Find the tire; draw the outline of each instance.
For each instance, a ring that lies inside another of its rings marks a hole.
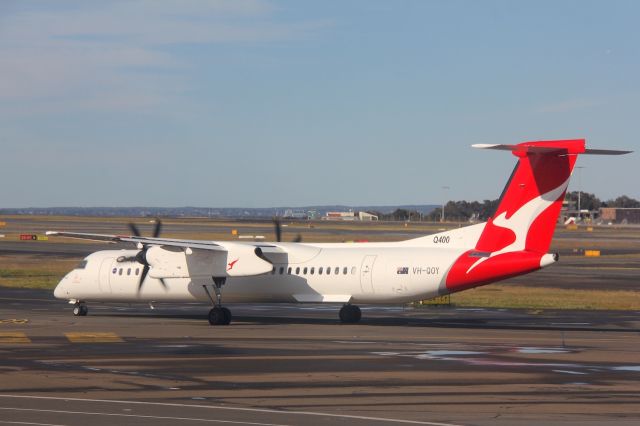
[[[231,311],[228,308],[224,307],[220,309],[223,311],[224,317],[224,321],[223,325],[228,325],[231,323],[232,317]]]
[[[344,305],[339,312],[339,317],[342,323],[349,324],[356,323],[360,321],[361,317],[361,311],[359,307],[354,305]]]
[[[358,323],[361,319],[362,315],[361,311],[359,307],[354,305],[350,305],[352,306],[353,316],[353,323]]]
[[[79,304],[74,306],[73,311],[74,316],[86,316],[88,312],[88,309],[86,305]]]
[[[226,325],[230,324],[231,320],[231,312],[227,308],[215,307],[210,310],[208,316],[209,323],[212,325]]]

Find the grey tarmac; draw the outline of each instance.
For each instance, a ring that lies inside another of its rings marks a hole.
[[[341,325],[337,319],[337,306],[315,305],[230,305],[235,321],[228,327],[211,327],[206,320],[207,305],[157,305],[153,311],[147,305],[90,305],[88,317],[73,317],[69,305],[53,299],[49,291],[0,288],[0,424],[81,425],[247,424],[262,425],[321,425],[451,424],[460,425],[519,424],[639,424],[640,418],[640,312],[486,310],[481,309],[377,307],[363,306],[363,321],[356,325]]]

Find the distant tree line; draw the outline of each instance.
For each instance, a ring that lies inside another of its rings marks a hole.
[[[445,220],[454,222],[485,221],[493,215],[498,205],[498,199],[493,200],[485,200],[482,202],[475,201],[471,202],[467,201],[449,201],[445,206]],[[580,209],[597,210],[603,207],[634,208],[640,208],[640,201],[625,195],[612,199],[606,201],[602,201],[593,194],[585,192],[580,192]],[[414,210],[398,209],[388,214],[372,211],[368,212],[378,216],[380,220],[387,221],[418,221],[435,222],[440,221],[442,214],[442,207],[435,209],[426,215]],[[566,194],[566,200],[574,203],[577,208],[578,194],[577,190]]]
[[[580,192],[580,209],[597,210],[602,207],[633,208],[640,208],[640,201],[625,195],[620,196],[616,198],[605,201],[602,201],[592,193]],[[574,202],[577,208],[578,196],[578,191],[567,193],[565,199]]]
[[[484,200],[483,202],[473,201],[474,202],[462,201],[449,201],[445,206],[445,221],[465,222],[472,220],[477,220],[481,221],[486,220],[491,216],[497,207],[498,200]],[[373,211],[369,212],[378,216],[379,220],[388,221],[419,221],[436,222],[441,220],[442,214],[442,208],[437,208],[427,214],[423,214],[415,210],[399,209],[387,214]]]

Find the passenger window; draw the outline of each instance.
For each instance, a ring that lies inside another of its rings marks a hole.
[[[112,273],[115,274],[117,273],[117,268],[113,268]]]
[[[276,270],[276,269],[275,265],[272,269],[271,274],[275,274]]]
[[[121,267],[119,270],[119,275],[121,276],[123,272],[123,270]]]
[[[311,267],[310,270],[310,274],[313,275],[315,271],[315,267]]]
[[[135,273],[136,276],[139,275],[139,268],[136,268]]]
[[[338,275],[339,273],[339,267],[335,267],[335,272],[334,270],[335,275]]]
[[[292,267],[288,267],[287,273],[289,274],[287,275],[291,275],[292,271]]]
[[[308,269],[306,266],[303,271],[303,275],[306,275],[308,271]]]
[[[130,276],[131,274],[131,268],[128,268],[127,271],[127,275]]]
[[[279,273],[281,276],[284,272],[284,268],[282,265],[279,269]]]
[[[296,275],[299,275],[300,271],[300,267],[297,267],[296,270]]]
[[[349,268],[345,267],[343,269],[343,273],[345,276],[348,272],[348,269]]]
[[[323,271],[323,267],[319,267],[318,274],[321,275],[322,275]]]
[[[355,266],[351,268],[351,274],[354,275],[355,275],[356,271],[356,267]]]
[[[327,267],[326,270],[326,274],[329,275],[331,274],[331,267]]]

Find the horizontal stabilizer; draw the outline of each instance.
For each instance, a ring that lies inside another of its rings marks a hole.
[[[550,153],[565,149],[562,145],[554,146],[550,143],[546,145],[529,145],[526,143],[517,145],[507,144],[475,144],[471,146],[474,148],[500,150],[516,152],[539,153],[539,154]],[[631,153],[634,151],[619,150],[589,149],[585,149],[584,151],[576,153],[595,155],[622,155]],[[540,142],[535,142],[536,144],[540,144]],[[569,152],[572,154],[575,152]]]
[[[584,153],[584,154],[599,155],[622,155],[632,153],[633,151],[617,150],[613,150],[591,149],[586,149]]]
[[[558,147],[558,148],[542,146],[528,146],[501,144],[475,144],[471,147],[479,149],[488,149],[510,151],[542,153],[548,153],[556,151],[562,148]]]

